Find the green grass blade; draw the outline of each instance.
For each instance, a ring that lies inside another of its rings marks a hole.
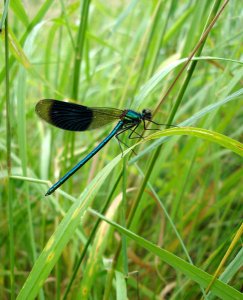
[[[181,128],[177,128],[167,129],[161,132],[157,132],[145,138],[144,141],[155,139],[159,138],[163,136],[182,135],[188,135],[197,137],[220,145],[228,149],[241,156],[243,156],[243,144],[233,139],[221,134],[217,132],[215,132],[201,128],[188,127],[185,127]]]
[[[125,235],[134,241],[143,248],[144,248],[154,255],[159,257],[163,261],[170,265],[176,270],[181,272],[189,278],[194,281],[198,283],[201,287],[206,288],[210,283],[213,279],[213,276],[191,264],[178,257],[172,253],[161,248],[129,230],[124,228],[118,224],[106,218],[102,215],[92,209],[88,209],[92,214],[97,216],[111,225],[115,228],[121,233]],[[211,292],[222,299],[227,300],[240,300],[242,296],[240,292],[236,290],[232,287],[226,284],[219,280],[215,280],[215,281],[211,288]]]
[[[80,219],[83,215],[87,209],[98,190],[106,178],[112,170],[118,163],[121,159],[121,156],[119,155],[98,174],[95,178],[83,192],[80,197],[71,207],[57,228],[55,232],[49,240],[41,254],[38,258],[34,265],[32,270],[29,275],[26,281],[17,298],[17,299],[21,300],[26,299],[34,299],[38,293],[41,287],[57,261],[61,254],[63,249],[71,238],[75,230],[80,223]]]
[[[76,45],[75,57],[74,70],[73,79],[72,96],[73,100],[78,98],[78,91],[80,75],[81,62],[82,62],[84,48],[86,31],[87,31],[88,21],[89,8],[91,0],[84,0],[82,8],[82,10],[80,18],[81,22],[80,23],[79,28]]]
[[[22,2],[20,0],[10,1],[10,6],[14,13],[18,19],[19,20],[27,27],[29,24],[29,19]]]

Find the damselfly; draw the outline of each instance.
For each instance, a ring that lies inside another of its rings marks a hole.
[[[111,138],[115,136],[120,141],[118,136],[125,131],[131,130],[129,137],[130,139],[141,122],[143,123],[144,129],[148,129],[146,127],[145,121],[151,122],[157,125],[164,125],[152,121],[152,115],[150,110],[145,109],[140,113],[129,109],[121,110],[113,108],[89,107],[73,103],[50,99],[43,99],[38,102],[36,106],[36,111],[40,118],[41,118],[52,125],[65,130],[74,131],[83,131],[100,128],[100,127],[112,122],[117,121],[117,124],[104,140],[87,155],[74,167],[62,177],[47,191],[46,196],[51,194],[67,180],[71,176],[95,155],[100,150],[106,145]]]

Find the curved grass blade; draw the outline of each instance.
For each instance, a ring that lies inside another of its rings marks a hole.
[[[159,132],[157,132],[149,136],[144,139],[145,141],[159,138],[163,136],[182,135],[188,135],[193,136],[207,140],[218,144],[228,149],[241,156],[243,156],[243,144],[237,141],[222,134],[210,130],[202,129],[204,128],[188,127],[181,127],[183,128],[177,127],[179,128],[173,128],[169,129]]]

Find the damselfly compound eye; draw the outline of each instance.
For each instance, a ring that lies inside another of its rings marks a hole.
[[[152,114],[151,110],[147,109],[143,109],[142,111],[142,115],[145,120],[151,120],[152,118]]]

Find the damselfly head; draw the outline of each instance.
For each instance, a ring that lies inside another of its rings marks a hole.
[[[152,114],[151,110],[147,109],[143,109],[142,112],[142,116],[144,120],[149,120],[149,122],[152,118]]]

